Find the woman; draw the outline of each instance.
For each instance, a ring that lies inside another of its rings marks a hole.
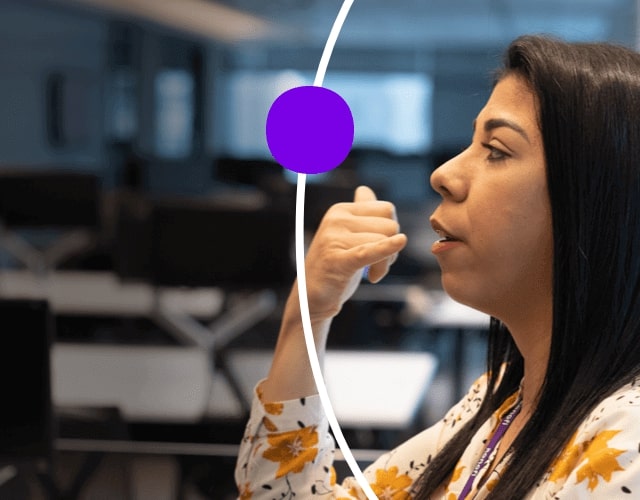
[[[443,420],[381,457],[364,472],[380,499],[640,498],[640,119],[640,56],[624,48],[603,44],[571,44],[542,37],[527,36],[515,40],[508,49],[492,95],[474,122],[472,143],[460,154],[434,171],[430,184],[443,197],[430,222],[441,238],[431,247],[441,267],[443,288],[452,298],[491,315],[488,370]],[[366,498],[353,478],[337,484],[332,476],[332,444],[315,390],[305,350],[295,285],[286,307],[271,371],[260,385],[238,460],[236,479],[243,498]],[[360,187],[353,203],[334,206],[328,211],[308,251],[306,262],[309,301],[317,349],[322,354],[331,320],[357,287],[361,267],[371,265],[370,280],[379,281],[407,240],[397,226],[392,205],[378,200],[368,188]]]

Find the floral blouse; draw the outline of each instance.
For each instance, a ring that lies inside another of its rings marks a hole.
[[[333,466],[335,446],[318,396],[269,404],[262,403],[258,384],[249,421],[240,448],[235,475],[240,499],[288,500],[293,499],[368,499],[354,478],[348,478],[338,484]],[[640,498],[640,380],[636,380],[605,399],[583,422],[548,472],[529,495],[527,499],[569,499],[588,498],[609,499]],[[451,409],[443,419],[382,456],[362,472],[380,500],[412,500],[411,488],[431,459],[478,409],[486,389],[487,378],[483,375],[473,384],[465,397]],[[485,449],[486,443],[501,420],[516,402],[518,395],[514,393],[476,433],[457,465],[449,482],[433,498],[445,500],[456,500]],[[502,468],[500,463],[483,479],[492,464],[490,459],[488,465],[475,476],[482,479],[479,489],[475,486],[468,498],[478,500],[485,498],[497,481]]]

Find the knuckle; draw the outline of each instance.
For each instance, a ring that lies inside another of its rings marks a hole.
[[[329,206],[325,213],[326,217],[332,214],[338,213],[344,209],[343,205],[345,205],[342,203],[337,203]]]
[[[368,255],[368,250],[364,247],[359,247],[355,249],[354,256],[356,262],[359,262],[366,259]]]

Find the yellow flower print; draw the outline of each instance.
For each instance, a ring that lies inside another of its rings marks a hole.
[[[280,464],[276,474],[276,478],[280,478],[291,472],[298,473],[302,471],[306,463],[312,461],[316,458],[318,451],[316,446],[318,443],[318,435],[315,427],[305,427],[299,430],[280,433],[269,434],[267,437],[270,447],[263,453],[263,457],[267,459]]]
[[[410,495],[404,489],[411,485],[412,481],[410,477],[406,475],[398,475],[398,466],[393,466],[387,470],[379,469],[376,472],[376,483],[371,485],[374,492],[377,496],[379,500],[406,500],[410,499]]]
[[[257,389],[257,394],[258,398],[263,404],[265,410],[268,414],[275,415],[280,415],[283,411],[284,407],[284,403],[268,403],[264,402],[263,397],[262,385],[259,385]]]
[[[608,441],[621,431],[609,430],[598,433],[591,441],[576,443],[576,434],[572,437],[565,449],[552,466],[549,480],[556,482],[567,478],[578,465],[586,460],[585,464],[578,468],[576,474],[578,484],[588,479],[588,488],[592,491],[598,486],[599,476],[608,482],[613,472],[624,470],[615,458],[624,451],[607,447]]]
[[[249,487],[249,483],[245,483],[240,489],[239,493],[238,500],[249,500],[251,499],[253,494]]]
[[[551,472],[549,478],[550,481],[557,482],[566,479],[575,468],[581,460],[585,444],[586,443],[575,443],[576,439],[576,434],[574,434],[569,442],[562,452],[554,462],[551,467]]]
[[[262,421],[266,429],[270,432],[276,432],[278,429],[276,425],[274,424],[272,420],[265,416]]]
[[[354,498],[361,498],[360,492],[362,491],[358,488],[357,490],[355,487],[351,487],[349,491],[349,495]],[[339,499],[337,500],[341,500],[343,499]],[[366,498],[366,497],[367,496],[363,497]]]
[[[577,482],[579,483],[588,478],[588,488],[592,491],[598,486],[599,476],[609,483],[613,472],[624,470],[615,458],[625,452],[622,450],[614,449],[607,446],[608,441],[621,431],[613,430],[600,432],[588,445],[584,453],[588,462],[577,470]]]
[[[450,483],[454,483],[459,480],[461,476],[463,471],[466,467],[463,465],[461,465],[455,469],[450,480]]]
[[[461,478],[463,471],[466,467],[467,466],[461,465],[454,469],[449,481],[449,486],[453,484]],[[448,492],[447,496],[447,500],[451,500],[452,499],[454,500],[458,497],[454,494],[449,492],[449,487],[447,487],[447,492]]]
[[[487,481],[486,486],[487,489],[490,493],[495,488],[499,481],[499,479],[498,478],[494,478]]]
[[[284,405],[281,403],[265,403],[264,406],[265,411],[269,414],[274,415],[280,415],[283,411]]]

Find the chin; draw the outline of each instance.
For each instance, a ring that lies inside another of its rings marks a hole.
[[[456,280],[449,278],[443,273],[441,281],[444,291],[455,301],[463,305],[474,309],[491,316],[496,316],[495,307],[491,307],[492,301],[491,299],[492,295],[486,287],[469,287],[469,281],[461,280]]]

